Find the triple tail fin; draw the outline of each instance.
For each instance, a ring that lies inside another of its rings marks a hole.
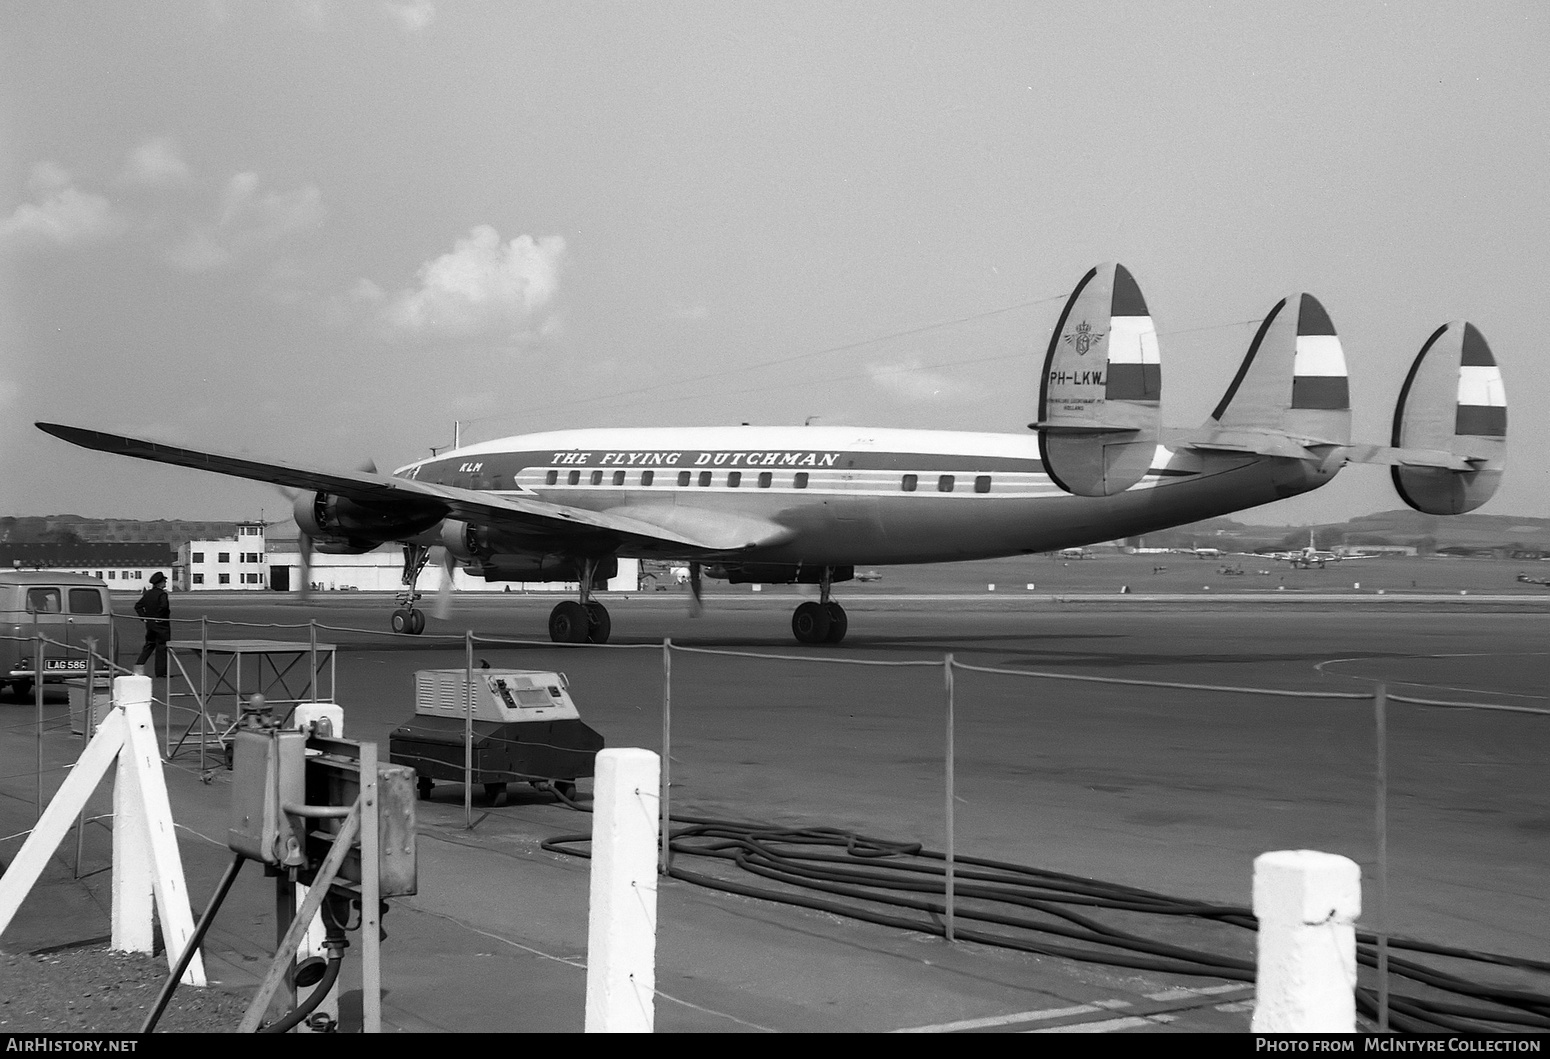
[[[1505,387],[1493,355],[1481,332],[1469,322],[1455,321],[1438,328],[1423,346],[1410,369],[1396,405],[1390,447],[1361,446],[1352,451],[1350,459],[1389,465],[1396,490],[1408,506],[1430,514],[1461,514],[1476,509],[1490,499],[1500,483],[1505,463],[1507,420]]]
[[[1052,334],[1041,377],[1037,423],[1029,425],[1039,431],[1040,454],[1047,474],[1062,489],[1083,497],[1118,494],[1138,482],[1150,468],[1159,436],[1161,370],[1156,331],[1142,295],[1131,273],[1122,265],[1111,263],[1092,268],[1075,287]]]
[[[1313,295],[1299,292],[1279,301],[1264,318],[1232,383],[1201,430],[1191,435],[1186,444],[1195,449],[1324,460],[1334,448],[1350,444],[1349,382],[1342,345],[1326,310]]]

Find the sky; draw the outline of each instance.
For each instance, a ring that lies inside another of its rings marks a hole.
[[[1538,318],[1550,265],[1550,6],[1540,3],[844,2],[284,2],[16,0],[0,13],[0,514],[195,519],[281,517],[291,502],[266,486],[76,449],[33,428],[40,419],[323,468],[397,467],[452,443],[570,427],[812,423],[1024,432],[1035,413],[1038,369],[1066,294],[1091,266],[1117,259],[1137,276],[1161,335],[1165,425],[1198,426],[1228,385],[1261,317],[1284,295],[1308,290],[1329,309],[1350,363],[1356,440],[1387,443],[1395,398],[1412,357],[1440,323],[1468,318],[1490,341],[1508,387],[1511,442],[1505,482],[1481,513],[1550,518],[1550,367]],[[1329,523],[1402,506],[1381,468],[1351,467],[1321,491],[1235,516],[1259,524]]]

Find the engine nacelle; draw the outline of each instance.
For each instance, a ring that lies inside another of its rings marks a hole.
[[[440,533],[440,543],[458,560],[475,563],[487,560],[495,554],[495,549],[487,531],[461,520],[447,519],[442,522]]]
[[[361,554],[386,542],[415,536],[435,526],[442,518],[439,512],[418,513],[406,512],[402,505],[381,508],[370,506],[345,498],[319,492],[301,494],[293,504],[293,514],[300,531],[311,538],[317,551],[332,554]]]

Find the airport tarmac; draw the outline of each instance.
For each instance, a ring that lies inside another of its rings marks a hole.
[[[676,592],[611,599],[616,643],[604,648],[480,642],[474,652],[493,666],[564,670],[583,718],[614,746],[662,747],[663,638],[689,649],[672,655],[672,803],[677,813],[843,830],[942,850],[946,840],[944,658],[991,669],[1300,692],[1362,691],[1383,680],[1394,696],[1550,709],[1550,594],[1481,599],[1301,601],[1294,607],[1200,599],[927,596],[839,590],[851,615],[849,638],[837,648],[798,647],[789,640],[790,593],[713,594],[704,617],[690,620]],[[1376,913],[1374,713],[1370,702],[1090,683],[959,670],[954,672],[956,851],[1204,901],[1248,904],[1253,856],[1268,849],[1311,848],[1348,855],[1363,866],[1369,925]],[[1249,1016],[1240,982],[1067,960],[960,942],[665,880],[660,885],[657,1027],[664,1031],[1101,1028],[1142,1031],[1246,1031]],[[491,807],[476,799],[468,830],[460,786],[442,785],[420,807],[420,893],[396,902],[386,918],[384,1024],[388,1030],[578,1031],[583,1023],[587,862],[539,849],[542,840],[587,829],[588,818],[522,786]],[[1542,899],[1550,805],[1541,777],[1550,715],[1388,705],[1388,923],[1395,934],[1538,959],[1550,941]],[[553,596],[460,597],[453,621],[431,621],[420,639],[385,635],[388,598],[328,592],[307,604],[275,596],[177,596],[178,638],[229,636],[307,639],[309,617],[337,648],[338,690],[349,737],[379,742],[412,713],[414,671],[463,665],[463,628],[496,640],[540,637]],[[106,935],[107,830],[88,828],[84,882],[70,880],[73,845],[0,943],[19,952]],[[192,895],[201,906],[230,858],[224,842],[230,776],[183,751],[167,771]],[[258,980],[274,935],[270,884],[253,870],[240,879],[209,940],[212,973],[234,986]],[[29,826],[34,802],[32,710],[5,698],[0,835]],[[1252,940],[1180,921],[1146,926],[1153,936],[1252,957]],[[50,695],[43,746],[50,786],[81,746],[62,721],[63,697]],[[921,667],[844,665],[835,661],[933,663]]]

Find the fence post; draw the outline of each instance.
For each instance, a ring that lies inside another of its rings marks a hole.
[[[946,696],[945,784],[945,816],[946,838],[945,873],[945,938],[950,942],[955,940],[955,804],[955,704],[953,666],[955,657],[949,653],[944,656],[944,673]]]
[[[473,684],[473,635],[471,629],[465,631],[465,678],[464,785],[465,829],[472,829],[472,807],[473,719],[475,700]]]
[[[42,789],[43,783],[43,739],[44,717],[43,709],[44,665],[44,635],[37,627],[36,613],[34,613],[35,637],[35,662],[34,679],[36,774],[35,781],[35,823],[42,819],[43,807]]]
[[[1377,939],[1378,1023],[1379,1033],[1387,1033],[1389,1029],[1389,1003],[1387,910],[1389,903],[1387,881],[1387,741],[1386,718],[1386,684],[1378,683],[1374,692],[1376,759],[1376,808],[1377,874],[1376,883],[1378,908],[1375,920]]]
[[[1355,1031],[1356,944],[1354,922],[1360,912],[1360,867],[1346,857],[1301,849],[1263,853],[1254,860],[1253,910],[1258,919],[1256,999],[1250,1029],[1257,1033],[1351,1033]]]
[[[662,723],[662,750],[660,764],[660,795],[661,829],[660,872],[665,875],[670,871],[671,863],[670,836],[670,812],[671,688],[671,638],[663,638],[663,700]]]
[[[585,1032],[653,1032],[657,886],[654,860],[658,844],[657,816],[650,802],[661,781],[660,758],[640,747],[602,750],[597,754],[593,816]]]

